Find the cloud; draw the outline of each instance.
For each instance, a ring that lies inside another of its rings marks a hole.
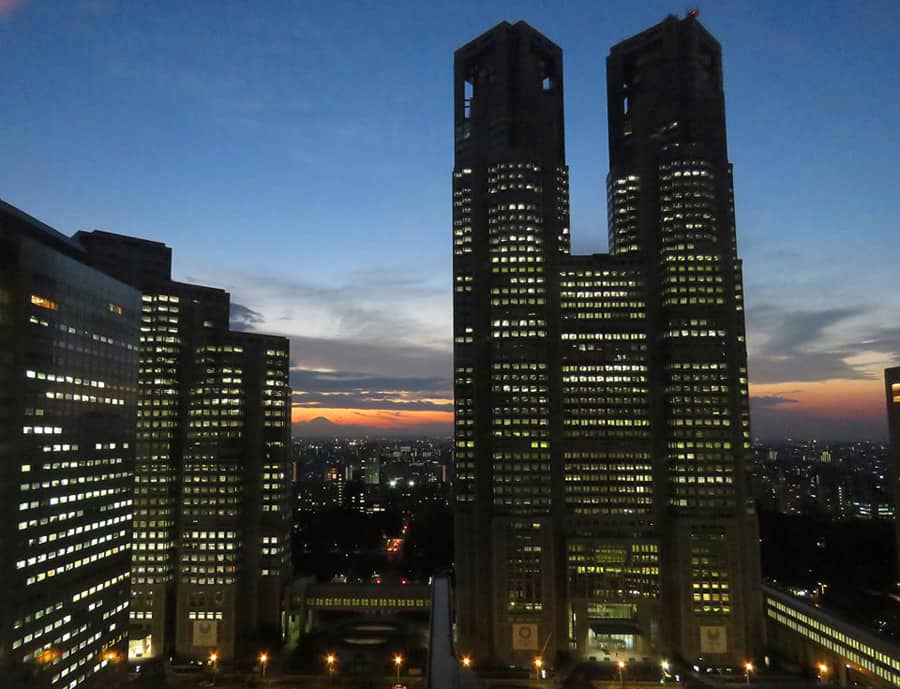
[[[858,308],[840,308],[815,311],[797,311],[785,312],[775,308],[774,311],[777,316],[777,327],[770,327],[766,350],[775,354],[791,354],[799,351],[808,345],[820,342],[826,329],[846,319],[864,314],[866,309]],[[756,314],[765,316],[767,309],[759,307]],[[768,313],[772,313],[773,309],[769,306]]]
[[[309,281],[297,278],[253,273],[227,276],[225,280],[206,280],[212,284],[223,282],[241,304],[250,304],[265,317],[255,324],[286,335],[361,343],[390,343],[450,350],[449,314],[451,297],[447,286],[435,284],[433,275],[397,267],[359,271],[343,275],[333,283]]]
[[[25,4],[25,0],[0,0],[0,20],[5,19],[13,14],[20,7]]]
[[[295,369],[291,371],[291,384],[294,391],[294,407],[396,410],[409,411],[441,411],[448,412],[453,410],[449,378],[439,377],[394,377],[374,376],[356,372]]]
[[[251,330],[254,325],[264,322],[264,318],[262,314],[247,307],[241,304],[232,302],[230,305],[230,328],[233,330]]]
[[[870,377],[870,371],[847,360],[859,352],[859,348],[848,342],[837,333],[828,332],[867,314],[867,310],[860,307],[829,308],[818,310],[790,310],[770,303],[748,310],[750,351],[750,380],[755,383],[773,383],[795,381],[814,381],[836,379],[854,379]]]
[[[751,397],[750,401],[753,406],[758,407],[773,408],[785,404],[794,404],[798,403],[798,400],[780,396],[770,395],[768,396]]]

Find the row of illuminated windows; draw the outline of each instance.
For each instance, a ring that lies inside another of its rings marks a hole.
[[[55,551],[38,555],[17,561],[15,569],[19,570],[38,565],[82,550],[109,542],[126,536],[127,532],[123,530],[120,531],[111,533],[93,538],[89,541],[80,542],[70,546],[61,548]]]
[[[43,505],[51,505],[64,504],[70,502],[82,501],[88,499],[126,492],[130,492],[130,488],[114,488],[112,489],[103,489],[76,494],[52,497],[47,501],[33,501],[20,503],[19,507],[19,511],[26,511],[30,509],[35,509]]]
[[[57,620],[23,636],[23,637],[14,641],[11,648],[15,650],[23,645],[39,639],[45,634],[50,633],[71,622],[71,615],[65,615]]]
[[[120,515],[116,517],[97,521],[64,530],[43,535],[37,538],[32,538],[28,539],[28,545],[31,546],[36,544],[41,545],[49,542],[53,542],[59,539],[90,532],[99,529],[123,523],[130,523],[132,516],[130,513]]]
[[[894,685],[900,685],[900,656],[879,651],[847,634],[840,632],[838,629],[792,609],[779,602],[768,598],[767,616],[837,654],[857,664]]]
[[[512,266],[505,265],[499,266],[492,266],[492,274],[521,273],[542,273],[544,269],[540,266],[524,265]],[[492,262],[495,262],[492,258]]]
[[[637,472],[650,470],[649,466],[644,464],[636,465],[632,464],[612,465],[566,465],[565,482],[612,481],[645,482],[651,482],[653,476],[649,473],[643,474]],[[624,474],[624,476],[617,475]]]
[[[60,611],[63,607],[63,603],[58,601],[57,601],[42,609],[37,610],[33,613],[29,614],[22,618],[16,619],[12,627],[16,630],[20,629],[23,625],[42,619],[55,611]]]
[[[361,607],[384,608],[425,608],[430,607],[430,601],[426,599],[412,598],[408,599],[400,598],[382,598],[348,597],[339,598],[327,597],[309,597],[306,604],[311,607]]]
[[[48,373],[29,369],[25,371],[25,376],[29,379],[46,380],[52,382],[64,383],[99,388],[101,389],[106,387],[106,383],[101,380],[85,379],[68,375]]]
[[[645,340],[647,336],[643,333],[627,332],[586,332],[570,333],[564,332],[560,335],[562,340],[606,340],[610,341],[627,340]]]
[[[563,420],[565,426],[601,426],[624,427],[638,426],[639,427],[650,426],[649,419],[619,418],[567,418]]]
[[[115,546],[74,561],[63,564],[57,567],[46,570],[26,579],[26,587],[43,581],[54,576],[91,564],[103,559],[116,555],[129,549],[131,547],[128,544],[120,546]]]
[[[46,391],[44,396],[49,399],[84,402],[98,404],[108,404],[116,406],[125,406],[125,400],[120,398],[104,397],[100,397],[92,395],[83,394]]]
[[[83,476],[70,478],[57,479],[37,483],[26,483],[20,484],[20,489],[24,491],[42,489],[95,482],[112,480],[131,477],[133,472],[120,472],[109,474],[101,474],[90,476]],[[31,465],[22,465],[25,467]]]
[[[57,328],[63,333],[75,335],[80,334],[93,340],[122,347],[128,350],[137,350],[137,347],[129,342],[119,341],[112,338],[85,330],[79,330],[64,323],[60,323]],[[29,319],[29,323],[45,327],[49,327],[49,323],[45,320],[32,316]]]

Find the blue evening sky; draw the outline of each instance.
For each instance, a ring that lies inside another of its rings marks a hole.
[[[2,88],[0,197],[65,232],[97,228],[163,241],[175,248],[176,277],[226,287],[243,308],[236,316],[245,326],[294,336],[295,385],[326,407],[446,410],[449,392],[451,103],[452,51],[503,19],[525,19],[564,49],[567,152],[571,173],[573,243],[577,252],[605,251],[607,158],[604,60],[611,45],[687,7],[669,3],[543,2],[121,2],[110,0],[0,0],[0,81]],[[701,4],[701,21],[723,44],[730,156],[735,166],[738,236],[745,269],[757,432],[813,434],[840,415],[815,392],[824,380],[868,391],[868,411],[844,429],[849,434],[884,434],[876,375],[883,366],[900,363],[900,292],[897,288],[900,203],[900,4],[896,0],[848,2],[770,1]]]

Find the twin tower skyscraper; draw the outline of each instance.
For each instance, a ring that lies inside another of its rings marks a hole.
[[[736,246],[731,165],[728,161],[720,44],[691,16],[673,17],[613,47],[606,61],[610,166],[608,180],[609,254],[571,255],[569,194],[564,135],[562,51],[526,23],[502,23],[456,51],[454,81],[455,165],[453,180],[456,603],[460,652],[472,653],[485,662],[529,664],[536,655],[550,660],[561,653],[624,660],[666,653],[715,665],[734,665],[761,655],[763,639],[757,519],[748,489],[750,429],[741,265]]]

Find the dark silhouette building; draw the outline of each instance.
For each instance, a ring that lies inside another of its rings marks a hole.
[[[888,473],[890,485],[890,497],[893,507],[893,516],[896,540],[897,572],[900,579],[900,367],[884,369],[887,415],[889,438]]]
[[[749,421],[741,269],[736,250],[730,164],[727,159],[720,47],[692,15],[682,20],[672,17],[613,48],[607,62],[609,107],[609,255],[569,255],[568,173],[564,147],[562,50],[525,23],[503,23],[458,50],[455,56],[455,166],[453,182],[456,571],[460,649],[492,662],[529,664],[536,654],[549,659],[562,652],[623,659],[662,652],[716,664],[734,664],[761,652],[762,631],[756,518],[748,491]]]
[[[140,292],[90,267],[84,247],[15,208],[0,201],[0,527],[0,685],[6,689],[109,686],[124,678],[130,586],[139,333],[141,307]],[[124,676],[111,677],[117,667]]]
[[[205,657],[214,649],[223,660],[241,653],[241,645],[262,636],[278,636],[281,589],[289,573],[289,434],[288,341],[283,338],[229,331],[230,298],[226,291],[171,280],[171,249],[161,243],[100,231],[76,233],[97,268],[138,288],[142,293],[135,497],[134,555],[129,653],[134,660],[175,651],[184,657]]]

